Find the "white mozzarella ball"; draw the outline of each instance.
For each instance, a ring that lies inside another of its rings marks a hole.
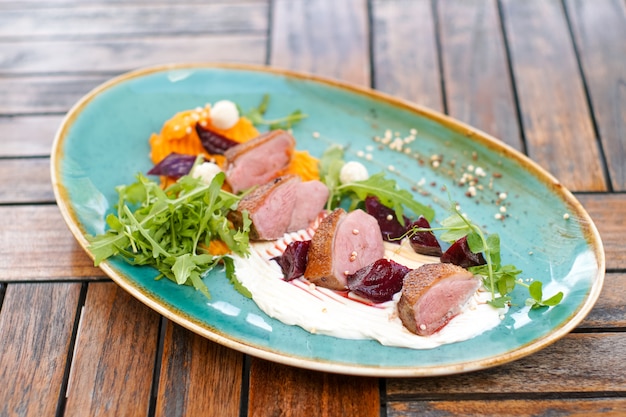
[[[355,161],[350,161],[343,165],[341,169],[339,178],[341,183],[345,184],[357,181],[361,181],[366,180],[369,178],[368,172],[365,166],[359,162]]]
[[[212,125],[220,129],[229,129],[236,124],[240,117],[237,107],[232,101],[226,100],[222,100],[215,103],[211,106],[209,115]]]
[[[215,176],[222,171],[219,166],[214,163],[210,162],[205,162],[196,166],[195,166],[191,174],[195,178],[199,178],[206,184],[210,184]]]

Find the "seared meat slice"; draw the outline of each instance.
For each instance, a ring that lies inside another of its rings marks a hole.
[[[300,176],[292,175],[286,175],[277,178],[255,189],[241,199],[235,211],[229,217],[238,228],[242,225],[242,211],[247,210],[252,221],[252,225],[249,237],[254,240],[272,240],[280,238],[286,233],[295,231],[309,227],[312,221],[316,219],[323,209],[329,194],[328,188],[322,183],[318,181],[301,182]]]
[[[329,197],[329,191],[327,186],[318,180],[313,180],[300,183],[296,190],[296,201],[288,228],[288,231],[295,231],[306,228],[314,221],[323,209]]]
[[[297,187],[302,184],[300,178],[294,175],[290,175],[277,178],[255,189],[240,200],[236,211],[232,212],[230,218],[237,227],[242,225],[242,211],[247,210],[252,221],[250,238],[256,240],[272,240],[281,238],[288,229],[296,201]]]
[[[254,139],[227,149],[224,154],[227,160],[226,171],[226,178],[234,193],[241,191],[256,185],[262,185],[276,177],[280,171],[288,166],[291,161],[295,147],[295,140],[289,133],[282,130],[275,130],[263,134]]]
[[[422,336],[428,336],[440,330],[454,317],[460,313],[468,301],[481,285],[481,280],[470,272],[463,268],[452,264],[436,263],[438,264],[426,264],[408,273],[404,278],[401,298],[398,303],[398,313],[405,327],[410,331]]]
[[[335,290],[343,290],[347,288],[347,276],[383,257],[384,249],[380,230],[377,220],[360,209],[347,213],[341,208],[335,210],[321,222],[311,242],[308,264],[303,276],[309,281],[317,285]]]

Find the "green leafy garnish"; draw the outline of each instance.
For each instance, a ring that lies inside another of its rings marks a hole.
[[[349,199],[351,208],[355,208],[358,203],[365,200],[369,196],[376,196],[382,204],[393,209],[399,222],[403,225],[404,219],[404,208],[409,208],[415,215],[423,215],[429,222],[434,216],[434,210],[416,201],[411,192],[399,188],[395,180],[386,178],[384,172],[377,173],[362,181],[356,181],[342,184],[340,180],[341,169],[345,163],[343,156],[343,149],[338,146],[332,146],[326,150],[320,159],[320,177],[330,191],[327,208],[331,210],[335,208],[345,199]]]
[[[269,105],[269,95],[265,94],[262,99],[262,100],[258,106],[249,110],[250,111],[244,113],[240,112],[242,114],[246,117],[256,126],[269,126],[270,130],[282,129],[287,130],[291,128],[294,124],[309,116],[305,115],[300,110],[296,110],[284,117],[276,119],[270,120],[265,119],[264,117]]]
[[[474,266],[467,269],[476,275],[484,276],[483,284],[492,293],[492,298],[488,303],[497,308],[502,308],[509,304],[511,300],[510,295],[517,285],[528,287],[530,297],[525,304],[534,309],[547,306],[555,306],[563,299],[562,291],[543,301],[542,282],[536,281],[529,285],[525,284],[517,277],[523,272],[513,265],[501,265],[500,240],[498,233],[487,234],[477,225],[469,220],[467,216],[461,213],[455,203],[451,205],[452,214],[441,222],[442,227],[422,228],[413,228],[408,234],[424,231],[442,231],[440,239],[448,243],[452,243],[466,236],[469,249],[474,253],[482,253],[486,261],[486,265]],[[497,292],[499,296],[495,297]]]
[[[227,272],[231,271],[229,278],[232,282],[232,263],[229,257],[210,255],[207,250],[211,241],[220,239],[236,254],[243,256],[248,254],[248,234],[251,222],[247,214],[243,212],[243,228],[233,229],[226,216],[237,204],[239,197],[222,190],[225,174],[219,173],[209,185],[188,175],[182,177],[174,184],[164,190],[155,182],[138,173],[136,183],[116,187],[119,197],[116,214],[109,214],[106,219],[109,229],[103,234],[94,237],[89,235],[90,251],[94,254],[96,266],[108,258],[119,254],[127,262],[133,265],[149,265],[155,267],[161,275],[181,285],[190,285],[210,298],[209,290],[202,279],[203,275],[221,261],[225,263]]]
[[[560,303],[563,297],[563,293],[560,292],[553,296],[543,301],[543,295],[542,282],[536,281],[529,285],[528,289],[529,289],[530,298],[527,299],[525,304],[533,309],[538,309],[544,307],[554,306]]]

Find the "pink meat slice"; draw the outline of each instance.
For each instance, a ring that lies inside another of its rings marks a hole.
[[[335,290],[343,290],[347,288],[347,276],[383,257],[384,251],[381,232],[377,220],[360,209],[347,213],[342,209],[336,209],[321,222],[311,242],[308,255],[308,263],[304,275],[307,280],[317,285]]]
[[[452,264],[437,263],[439,264],[427,264],[409,272],[404,278],[401,297],[398,303],[398,310],[399,316],[404,325],[409,331],[422,336],[429,336],[440,330],[453,318],[461,312],[473,295],[481,285],[481,280],[470,272],[463,268]]]
[[[300,178],[294,174],[277,178],[255,189],[240,200],[236,211],[232,214],[231,219],[236,226],[242,226],[242,212],[247,211],[252,222],[250,238],[254,240],[272,240],[280,238],[287,232],[296,202],[297,189],[301,184]]]
[[[228,149],[224,154],[226,158],[226,178],[234,193],[236,193],[254,186],[266,183],[279,175],[280,171],[287,167],[291,161],[295,147],[295,140],[288,132],[281,130],[275,130],[262,134],[256,138]]]
[[[288,229],[289,232],[303,229],[309,227],[311,223],[315,220],[324,208],[329,196],[329,191],[326,185],[321,182],[316,180],[301,182],[297,187],[296,192],[296,200]]]

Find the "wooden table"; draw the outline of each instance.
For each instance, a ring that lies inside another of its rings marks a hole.
[[[182,2],[136,0],[0,0],[0,416],[176,415],[254,416],[559,415],[626,415],[626,57],[626,6],[623,0],[478,0],[474,1],[382,0],[186,0]],[[71,236],[56,206],[50,183],[49,158],[54,133],[71,105],[96,85],[125,71],[159,63],[225,61],[264,64],[310,72],[381,90],[449,114],[487,132],[532,157],[575,193],[595,221],[606,247],[607,273],[604,289],[596,307],[575,331],[539,353],[507,365],[463,375],[417,379],[379,379],[319,373],[266,362],[217,345],[171,323],[131,297],[97,269]]]

